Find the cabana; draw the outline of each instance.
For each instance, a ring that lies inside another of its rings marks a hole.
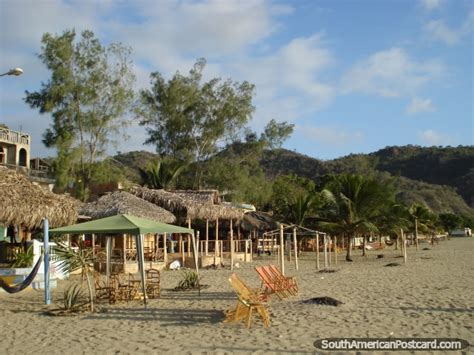
[[[83,205],[80,210],[80,215],[89,217],[95,220],[116,215],[125,214],[148,219],[157,222],[161,222],[170,224],[176,222],[176,217],[170,212],[156,205],[122,190],[104,195],[96,201]],[[144,241],[145,259],[151,262],[159,262],[162,258],[166,266],[167,260],[167,239],[165,234],[162,240],[155,235],[145,235]],[[116,255],[121,261],[125,272],[131,265],[127,264],[127,260],[134,256],[135,251],[134,238],[124,233],[123,235],[113,239]],[[96,255],[96,239],[93,233],[91,242],[93,250],[93,254]],[[163,249],[159,248],[162,243]]]
[[[231,249],[230,251],[233,255],[233,220],[238,221],[242,219],[244,214],[244,210],[221,204],[215,204],[219,202],[218,194],[216,190],[179,190],[175,192],[171,192],[163,190],[155,190],[142,187],[133,187],[130,192],[135,195],[170,211],[179,219],[187,221],[188,226],[190,229],[192,220],[205,220],[205,231],[204,256],[208,256],[209,234],[209,221],[215,221],[215,237],[213,263],[219,264],[218,254],[222,257],[222,243],[219,243],[219,220],[228,220],[230,228]],[[178,247],[184,258],[184,254],[182,241],[180,239]],[[188,257],[190,254],[190,250],[188,246]]]
[[[128,215],[117,215],[114,216],[55,229],[49,231],[53,234],[102,234],[107,235],[107,275],[109,278],[110,272],[110,253],[111,239],[113,235],[122,234],[134,235],[136,238],[137,257],[139,271],[141,276],[142,290],[144,297],[144,303],[146,308],[146,287],[144,263],[144,252],[143,245],[144,235],[148,233],[165,234],[179,233],[190,234],[192,238],[196,272],[198,272],[197,258],[196,253],[196,245],[193,230],[173,225],[153,221]]]

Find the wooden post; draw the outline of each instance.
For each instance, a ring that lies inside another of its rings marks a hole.
[[[250,259],[249,261],[253,262],[253,243],[251,239],[249,241],[250,255]]]
[[[167,249],[167,235],[165,232],[163,235],[164,242],[163,240],[163,249],[164,247],[163,254],[165,266],[165,270],[166,269],[168,260]]]
[[[220,251],[221,263],[223,263],[223,241],[219,241],[220,247]]]
[[[233,270],[234,258],[234,246],[233,229],[233,222],[231,218],[230,221],[230,255],[231,271]]]
[[[205,242],[205,254],[206,256],[208,255],[208,251],[209,235],[209,221],[210,220],[206,219],[206,232],[205,239],[206,237]]]
[[[180,246],[182,262],[182,266],[184,267],[185,265],[185,256],[184,245],[183,245],[184,243],[181,237],[180,239]]]
[[[334,236],[334,262],[336,266],[338,262],[337,251],[337,240],[338,240],[337,236]]]
[[[178,253],[180,253],[181,255],[182,251],[182,234],[179,234],[178,247]]]
[[[123,271],[125,274],[126,270],[126,239],[127,235],[125,234],[123,234]]]
[[[320,264],[319,247],[319,234],[316,234],[316,262],[317,270],[320,270]]]
[[[284,235],[283,226],[284,225],[280,224],[280,254],[281,270],[283,275],[285,275],[285,268],[284,251]]]
[[[95,258],[95,234],[92,234],[92,253],[94,260]]]
[[[407,261],[407,255],[406,246],[405,237],[403,231],[403,229],[401,229],[401,238],[402,248],[404,263],[408,262]]]
[[[215,254],[217,257],[218,253],[218,248],[219,232],[218,225],[219,221],[217,217],[216,219],[215,234]]]
[[[294,248],[295,266],[296,270],[298,270],[298,256],[297,239],[297,231],[295,227],[293,230],[293,238]]]
[[[187,256],[190,257],[191,255],[191,237],[189,234],[187,237]],[[191,229],[191,218],[188,218],[187,222],[188,226],[188,229]]]
[[[248,240],[244,240],[245,249],[244,250],[244,261],[248,262],[249,261],[248,258]]]
[[[415,237],[416,249],[418,252],[419,248],[418,233],[418,226],[417,219],[415,216]]]
[[[291,240],[290,235],[287,234],[287,242],[289,258],[289,262],[291,263],[292,259],[292,255]]]
[[[328,267],[328,260],[327,247],[328,245],[327,240],[327,236],[325,233],[324,237],[323,248],[324,262],[324,266],[326,270]]]
[[[332,261],[331,246],[332,248],[332,240],[331,236],[328,236],[328,263],[329,267],[331,267]]]
[[[200,247],[200,231],[197,231],[196,234],[196,241],[195,241],[197,252],[198,258],[200,255],[200,250],[202,255],[202,249]]]

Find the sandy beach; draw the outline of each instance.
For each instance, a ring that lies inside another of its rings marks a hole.
[[[414,247],[408,248],[408,264],[395,267],[384,267],[389,262],[404,262],[392,247],[379,251],[369,251],[366,258],[360,256],[361,250],[356,250],[353,264],[343,261],[343,255],[339,255],[338,273],[317,273],[313,253],[303,254],[298,272],[292,264],[286,263],[286,274],[298,277],[300,294],[283,302],[274,297],[271,303],[271,328],[265,329],[258,320],[248,331],[243,324],[223,324],[223,311],[235,306],[236,298],[227,280],[231,269],[201,270],[202,283],[209,285],[199,296],[197,292],[177,292],[172,290],[181,278],[180,271],[162,271],[162,298],[150,301],[146,311],[139,301],[114,305],[102,305],[104,312],[68,317],[53,317],[44,315],[43,293],[31,289],[15,295],[0,294],[0,346],[2,354],[155,354],[170,353],[174,354],[277,353],[315,353],[314,341],[321,338],[336,337],[437,337],[461,338],[474,344],[474,256],[474,238],[460,238],[441,242],[433,247],[423,242],[418,253]],[[259,264],[278,263],[274,257],[266,257],[253,263],[241,263],[236,272],[254,288],[260,285],[254,266]],[[344,302],[338,307],[304,304],[303,300],[320,296],[328,296]],[[53,309],[62,297],[62,290],[74,280],[62,281],[53,293]],[[377,259],[377,254],[384,254],[384,258]]]

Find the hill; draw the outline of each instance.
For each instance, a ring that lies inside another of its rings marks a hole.
[[[349,172],[375,176],[384,181],[392,181],[399,191],[398,197],[408,205],[416,202],[425,204],[436,213],[449,212],[474,216],[474,210],[469,205],[474,206],[474,147],[439,148],[435,147],[427,148],[415,146],[405,146],[403,147],[388,147],[369,154],[354,154],[332,160],[325,161],[310,157],[296,152],[283,149],[265,151],[260,161],[260,165],[268,179],[273,179],[279,175],[294,174],[317,181],[325,175]],[[141,179],[140,174],[140,169],[144,169],[150,161],[158,159],[158,155],[148,152],[143,151],[120,154],[111,159],[120,164],[129,180],[139,183]],[[224,151],[220,156],[226,156]]]

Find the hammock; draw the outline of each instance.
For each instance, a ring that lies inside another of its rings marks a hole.
[[[41,255],[33,269],[31,273],[27,276],[23,282],[14,285],[10,285],[6,283],[3,279],[0,278],[0,287],[7,292],[11,294],[20,292],[30,285],[36,276],[39,269],[42,261],[43,259],[43,255]]]

